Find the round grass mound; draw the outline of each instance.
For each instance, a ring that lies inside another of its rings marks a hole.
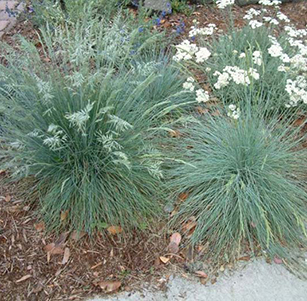
[[[183,156],[186,164],[173,163],[169,171],[171,179],[170,185],[176,192],[176,199],[181,195],[185,195],[185,199],[181,204],[173,222],[184,230],[191,219],[196,222],[196,227],[190,239],[194,244],[207,243],[209,247],[208,255],[230,260],[235,258],[247,250],[261,250],[272,256],[279,256],[285,258],[289,253],[289,249],[302,246],[306,237],[305,227],[307,218],[306,169],[306,149],[300,147],[302,137],[298,138],[300,129],[294,129],[288,124],[283,124],[275,119],[269,123],[259,118],[246,118],[242,117],[238,120],[220,117],[212,118],[207,115],[203,120],[194,122],[181,131],[184,138],[177,140],[178,144],[175,148],[176,152],[184,152]]]

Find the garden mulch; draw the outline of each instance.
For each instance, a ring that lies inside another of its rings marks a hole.
[[[150,281],[153,274],[159,274],[159,267],[164,268],[157,260],[166,248],[166,239],[156,230],[143,233],[130,233],[125,237],[100,232],[91,239],[85,233],[65,232],[55,235],[46,235],[44,227],[44,223],[37,220],[33,213],[35,210],[17,193],[19,184],[2,184],[0,192],[0,272],[1,276],[0,289],[0,300],[79,300],[86,296],[101,292],[100,282],[105,280],[121,282],[125,290],[129,290],[129,284],[138,281]],[[5,172],[1,171],[1,179],[5,179]]]
[[[192,256],[189,249],[183,250],[171,262],[163,263],[163,258],[167,251],[168,239],[164,233],[162,224],[154,230],[149,230],[142,234],[138,233],[130,233],[125,237],[103,233],[98,233],[94,239],[89,239],[87,235],[79,237],[73,232],[49,235],[44,232],[44,224],[34,215],[35,209],[24,200],[23,196],[19,192],[21,183],[16,184],[0,184],[0,300],[16,301],[27,300],[82,300],[87,296],[104,293],[105,281],[117,282],[121,284],[120,289],[127,291],[141,283],[149,281],[156,283],[158,287],[164,284],[158,280],[163,276],[168,277],[167,268],[179,266],[191,272],[185,261]],[[211,6],[199,7],[190,17],[179,14],[165,17],[161,26],[167,29],[169,33],[175,32],[177,27],[184,21],[185,25],[183,33],[177,39],[185,38],[195,18],[203,25],[214,23],[221,29],[226,29],[225,19],[222,12]],[[16,34],[21,35],[35,42],[40,47],[37,37],[37,30],[25,14],[11,30],[3,34],[2,40],[13,46],[17,45]],[[298,28],[304,28],[307,24],[307,2],[301,3],[289,3],[282,5],[282,9]],[[243,17],[246,10],[254,6],[241,7],[235,7],[234,12],[236,26],[242,26],[244,22]],[[7,176],[5,171],[0,171],[0,176],[3,181]],[[241,260],[250,260],[247,256]]]

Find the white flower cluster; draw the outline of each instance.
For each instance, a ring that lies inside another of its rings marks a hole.
[[[268,53],[273,57],[280,58],[283,63],[289,63],[290,61],[290,60],[289,56],[285,53],[284,54],[283,49],[275,37],[271,36],[269,36],[270,39],[272,43],[272,46],[268,48]]]
[[[263,26],[263,23],[256,20],[252,20],[249,22],[249,26],[250,25],[252,29],[255,29],[260,27]]]
[[[200,47],[198,51],[195,54],[196,58],[196,62],[198,63],[202,63],[206,61],[211,56],[211,52],[205,47]]]
[[[287,35],[293,38],[301,38],[307,35],[307,29],[296,29],[295,27],[291,26],[285,26],[284,29],[287,33]]]
[[[273,57],[280,57],[283,53],[283,49],[279,43],[277,42],[272,45],[272,46],[268,48],[268,53]]]
[[[205,47],[198,47],[194,44],[191,44],[189,40],[184,40],[182,43],[176,46],[177,52],[175,56],[172,58],[176,61],[179,62],[183,60],[191,60],[195,55],[195,59],[197,63],[202,63],[208,59],[211,55],[210,51]]]
[[[202,103],[202,102],[204,103],[208,101],[209,101],[210,97],[208,92],[202,89],[198,89],[196,92],[196,99],[198,103]]]
[[[240,67],[234,66],[226,66],[221,74],[218,70],[214,74],[214,76],[218,76],[218,79],[214,86],[216,89],[220,89],[227,86],[231,81],[235,82],[237,84],[241,84],[245,86],[247,86],[251,83],[250,78],[252,78],[256,80],[258,80],[260,76],[256,69],[251,68],[250,67],[248,71],[238,68]]]
[[[198,51],[198,47],[194,44],[191,44],[189,40],[184,40],[182,43],[176,46],[177,52],[173,59],[178,62],[182,60],[191,60],[193,55]]]
[[[291,70],[296,70],[296,72],[306,72],[307,70],[307,40],[304,41],[302,38],[304,38],[307,34],[307,29],[297,29],[292,26],[285,26],[285,30],[287,33],[288,37],[287,39],[290,45],[298,49],[298,53],[291,58],[290,61],[291,66]]]
[[[268,53],[273,57],[281,57],[283,54],[283,49],[280,44],[274,36],[269,36],[269,38],[272,44],[272,46],[268,48]]]
[[[208,92],[202,89],[197,89],[199,90],[196,90],[196,99],[198,103],[204,103],[208,101],[209,101],[210,97]],[[183,83],[183,88],[192,92],[195,90],[195,88],[194,84],[195,80],[191,77],[190,76],[184,84]]]
[[[263,19],[264,21],[270,23],[271,24],[278,25],[279,23],[280,22],[276,19],[271,17],[265,17],[264,15]]]
[[[253,54],[253,60],[254,64],[258,65],[259,66],[263,65],[262,64],[262,53],[259,51],[254,51]]]
[[[240,117],[240,108],[233,104],[232,104],[228,106],[229,112],[228,110],[227,116],[228,116],[236,120],[237,119]]]
[[[191,77],[190,76],[184,84],[183,82],[183,87],[185,90],[189,90],[189,91],[193,92],[195,88],[194,84],[192,84],[196,81]]]
[[[277,6],[282,3],[281,2],[280,0],[279,0],[260,0],[259,3],[260,4],[268,6]]]
[[[297,47],[299,51],[299,54],[307,56],[307,45],[306,43],[305,45],[303,41],[298,39],[296,40],[290,37],[288,39],[289,44],[293,47]]]
[[[285,21],[283,22],[289,23],[290,21],[290,20],[286,15],[279,11],[279,13],[278,11],[276,15],[277,17],[280,21]]]
[[[290,102],[286,106],[288,107],[295,106],[301,101],[305,104],[307,104],[307,81],[303,76],[299,76],[294,80],[288,79],[287,82],[285,89],[288,94],[289,94],[290,98]]]
[[[250,20],[249,25],[254,29],[262,26],[264,24],[258,20],[253,20],[253,19],[261,16],[262,17],[262,21],[275,25],[279,25],[280,21],[288,23],[290,22],[290,20],[286,15],[281,12],[280,11],[276,12],[275,18],[270,15],[263,15],[269,12],[267,11],[269,10],[265,9],[257,10],[253,8],[252,8],[247,11],[247,12],[243,19]],[[277,4],[272,4],[275,5]]]
[[[297,54],[290,59],[291,69],[294,70],[298,71],[307,72],[307,56],[303,56],[302,54]]]
[[[214,24],[208,24],[207,26],[203,28],[199,28],[196,26],[192,26],[190,31],[189,32],[189,37],[194,37],[198,35],[208,35],[208,36],[213,34],[215,29],[218,27]]]
[[[217,0],[216,3],[218,7],[218,8],[223,9],[230,5],[233,5],[235,2],[235,0]]]
[[[242,18],[248,20],[252,20],[255,16],[259,16],[261,14],[261,10],[257,10],[253,8],[252,8],[248,10],[246,14],[246,15]]]

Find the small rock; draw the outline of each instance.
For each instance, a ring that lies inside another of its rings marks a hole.
[[[169,12],[171,8],[171,5],[169,0],[145,0],[144,6],[147,8],[154,10]]]

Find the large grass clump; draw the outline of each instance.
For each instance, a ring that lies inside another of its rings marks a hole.
[[[13,180],[29,179],[32,201],[40,201],[38,207],[49,229],[57,229],[66,226],[80,230],[91,231],[96,228],[100,229],[112,225],[120,225],[127,229],[133,227],[142,228],[153,218],[159,216],[163,174],[160,167],[165,157],[156,148],[159,138],[159,134],[167,115],[190,100],[190,94],[182,90],[183,79],[177,69],[172,67],[167,56],[152,50],[126,54],[122,57],[121,47],[130,48],[120,39],[113,39],[113,52],[105,50],[111,46],[110,35],[101,31],[96,40],[76,34],[69,39],[69,35],[45,35],[43,51],[35,49],[33,45],[23,40],[17,52],[5,45],[1,45],[5,65],[0,65],[0,96],[2,109],[1,122],[1,166],[10,172]]]
[[[181,231],[190,230],[192,223],[196,222],[196,227],[191,237],[192,244],[203,244],[208,246],[208,256],[212,258],[221,258],[228,260],[232,260],[250,250],[256,253],[261,250],[271,257],[287,258],[292,248],[303,246],[306,242],[306,233],[305,229],[307,218],[306,168],[307,158],[306,149],[299,147],[302,140],[298,138],[298,129],[291,130],[291,126],[275,119],[267,122],[256,116],[248,118],[241,116],[239,120],[235,120],[222,117],[211,117],[207,114],[203,120],[193,122],[184,129],[180,130],[184,138],[179,138],[175,151],[182,154],[186,164],[173,164],[169,170],[170,178],[170,187],[176,192],[175,199],[184,197],[174,221],[178,228],[182,227]]]

